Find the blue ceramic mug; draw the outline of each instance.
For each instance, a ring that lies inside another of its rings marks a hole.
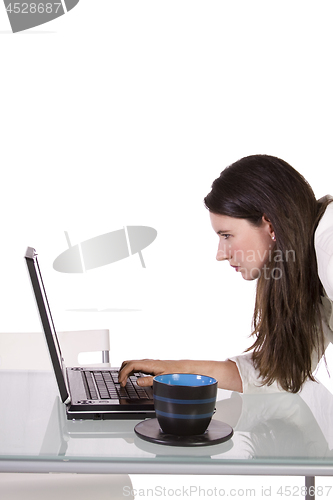
[[[165,433],[181,436],[198,435],[203,434],[206,430],[210,422],[215,411],[217,392],[217,380],[211,377],[197,374],[174,373],[155,376],[153,380],[154,405],[156,414],[161,430]]]

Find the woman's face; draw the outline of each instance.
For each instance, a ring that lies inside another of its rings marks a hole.
[[[273,238],[275,238],[274,232],[270,222],[263,216],[261,226],[256,227],[245,219],[240,219],[222,215],[218,215],[210,212],[210,217],[213,229],[219,235],[219,244],[216,258],[220,261],[227,260],[236,271],[242,274],[243,279],[248,280],[253,280],[259,277],[261,273],[268,272],[265,265],[272,255],[271,254],[274,244]]]

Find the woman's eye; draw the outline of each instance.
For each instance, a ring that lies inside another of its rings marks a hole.
[[[224,239],[226,240],[232,235],[228,234],[222,234],[220,236]]]

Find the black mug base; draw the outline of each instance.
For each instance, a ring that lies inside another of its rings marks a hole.
[[[173,446],[206,446],[223,443],[231,438],[233,434],[233,428],[226,423],[215,420],[212,420],[204,434],[188,436],[179,436],[171,434],[167,434],[162,431],[159,425],[157,418],[152,419],[148,419],[141,422],[135,426],[134,430],[137,436],[144,440],[158,444]]]

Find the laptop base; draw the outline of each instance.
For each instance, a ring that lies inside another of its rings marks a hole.
[[[70,412],[70,410],[66,410],[67,421],[68,420],[125,420],[123,419],[130,420],[143,420],[149,418],[155,418],[155,413],[153,410],[151,413],[133,412],[129,412],[119,413],[115,412],[105,413],[97,413],[87,414],[87,412]]]

